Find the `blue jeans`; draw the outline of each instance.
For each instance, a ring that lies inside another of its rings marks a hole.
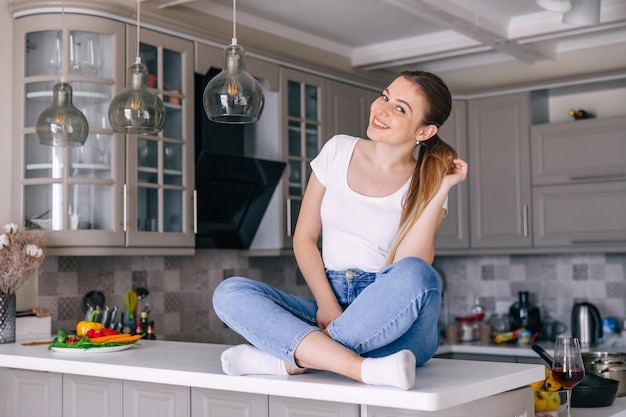
[[[343,271],[327,271],[329,282],[344,312],[329,325],[327,330],[331,338],[363,357],[383,357],[407,348],[414,353],[418,366],[432,357],[439,345],[438,319],[441,303],[441,296],[436,272],[429,264],[418,258],[405,258],[395,263],[387,266],[377,273],[366,272],[355,269]],[[296,366],[294,352],[303,338],[312,332],[320,330],[316,323],[316,301],[286,293],[262,282],[240,277],[233,277],[222,281],[213,294],[213,307],[220,319],[231,328],[259,349]]]

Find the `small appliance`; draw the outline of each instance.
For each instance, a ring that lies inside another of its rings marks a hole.
[[[572,336],[579,339],[581,346],[593,346],[598,344],[599,340],[603,337],[602,320],[600,313],[596,306],[588,302],[579,302],[574,304],[571,316]]]

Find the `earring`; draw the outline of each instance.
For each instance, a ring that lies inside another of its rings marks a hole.
[[[416,146],[419,146],[420,145],[420,141],[418,140],[416,140]]]

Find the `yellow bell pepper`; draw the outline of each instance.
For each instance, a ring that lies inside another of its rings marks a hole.
[[[89,321],[81,321],[77,323],[76,330],[76,334],[79,336],[86,336],[86,334],[91,328],[95,331],[102,329],[102,324],[98,322],[93,321],[95,317],[99,312],[99,310],[95,310],[91,315]]]

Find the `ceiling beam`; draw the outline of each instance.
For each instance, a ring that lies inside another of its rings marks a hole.
[[[551,54],[544,51],[539,51],[527,46],[522,45],[511,39],[507,38],[506,34],[496,33],[496,28],[502,28],[502,22],[492,22],[484,16],[479,16],[447,0],[411,0],[409,4],[402,0],[381,0],[387,3],[419,17],[427,19],[479,42],[496,50],[510,55],[523,62],[532,63],[552,58]],[[475,23],[478,19],[481,23]],[[488,27],[495,29],[486,29]]]

